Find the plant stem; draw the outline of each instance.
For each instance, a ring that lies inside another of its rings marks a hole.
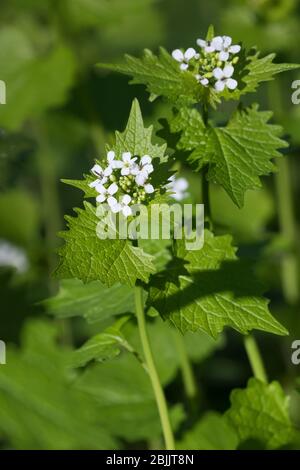
[[[154,361],[152,353],[146,328],[146,324],[143,303],[143,294],[141,286],[135,286],[135,303],[139,332],[145,358],[157,405],[164,437],[166,450],[175,450],[175,446],[173,434],[169,418],[166,400],[159,378]]]
[[[298,260],[296,255],[292,252],[292,248],[295,247],[297,238],[296,226],[293,203],[293,191],[289,159],[285,157],[280,159],[277,164],[279,171],[275,176],[278,210],[278,215],[281,233],[287,242],[291,250],[285,254],[282,261],[281,270],[282,288],[285,299],[290,304],[296,304],[299,300],[299,281]],[[284,112],[282,104],[280,90],[276,79],[269,86],[269,100],[274,110],[276,118],[280,121]]]
[[[195,400],[197,397],[198,393],[194,375],[193,370],[188,357],[182,335],[176,331],[175,334],[175,339],[179,357],[182,374],[183,381],[186,395],[189,401],[192,408],[194,408]]]
[[[247,354],[253,373],[254,377],[266,383],[268,382],[266,373],[261,355],[256,342],[252,335],[244,336],[244,344]]]

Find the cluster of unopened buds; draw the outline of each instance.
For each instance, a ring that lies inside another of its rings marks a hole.
[[[232,45],[232,38],[228,36],[216,36],[210,41],[206,41],[202,39],[197,39],[197,44],[200,49],[198,53],[194,48],[189,48],[184,52],[179,49],[173,50],[172,56],[176,61],[180,63],[180,69],[184,71],[189,71],[193,73],[197,81],[202,85],[206,87],[210,85],[218,92],[222,92],[226,88],[233,90],[238,86],[238,82],[233,78],[234,70],[234,66],[240,58],[236,55],[241,51],[241,45]]]
[[[153,186],[150,182],[150,175],[153,171],[152,159],[148,154],[141,157],[136,156],[132,156],[130,152],[123,152],[121,160],[115,158],[115,152],[109,151],[107,154],[107,161],[104,169],[99,164],[95,164],[91,170],[92,174],[97,178],[88,185],[95,189],[98,194],[95,199],[99,203],[107,203],[113,213],[121,213],[126,217],[132,215],[131,205],[144,203],[148,195],[152,194],[155,190]]]

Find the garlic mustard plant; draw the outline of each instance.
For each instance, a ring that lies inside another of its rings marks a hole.
[[[274,53],[263,57],[254,49],[247,50],[244,45],[226,35],[215,35],[214,28],[210,27],[205,39],[195,39],[195,46],[169,52],[162,48],[157,56],[147,49],[142,58],[126,56],[125,63],[119,65],[103,64],[99,66],[130,75],[133,83],[145,85],[152,101],[160,96],[166,99],[172,111],[159,133],[164,143],[153,143],[152,128],[145,128],[139,104],[134,100],[125,132],[116,132],[115,142],[107,147],[107,155],[96,163],[83,180],[65,182],[84,191],[85,198],[84,207],[76,210],[76,217],[67,217],[68,229],[61,234],[65,242],[59,251],[60,262],[55,275],[66,280],[74,278],[85,283],[96,281],[101,282],[101,295],[108,300],[105,309],[113,310],[116,317],[113,324],[89,340],[73,355],[74,367],[89,367],[90,362],[107,360],[120,355],[121,351],[132,354],[141,370],[150,380],[166,449],[188,448],[190,442],[200,442],[199,436],[214,435],[216,427],[226,441],[226,448],[235,449],[249,439],[257,439],[267,448],[274,449],[291,444],[295,438],[295,428],[289,417],[288,399],[278,381],[269,382],[262,357],[253,335],[253,330],[260,330],[261,334],[288,335],[287,328],[271,313],[268,299],[264,297],[265,287],[255,274],[251,260],[238,256],[231,234],[216,226],[210,194],[212,184],[221,186],[239,209],[243,206],[246,191],[262,187],[261,177],[276,171],[276,157],[282,157],[280,150],[289,145],[282,138],[282,127],[270,122],[273,113],[260,110],[256,103],[245,105],[240,98],[256,91],[261,82],[272,80],[276,74],[298,68],[297,64],[278,64],[274,62]],[[166,321],[159,327],[167,344],[173,334],[184,365],[185,384],[189,398],[197,398],[197,388],[189,362],[183,334],[204,334],[217,341],[224,330],[230,328],[240,334],[253,374],[245,388],[233,390],[230,399],[232,404],[225,413],[203,417],[183,438],[179,429],[180,418],[174,419],[174,407],[168,404],[164,388],[163,375],[157,365],[158,358],[149,340],[149,332],[152,327],[150,317]],[[188,182],[173,172],[182,165],[182,150],[186,165],[198,175],[206,224],[204,245],[198,250],[188,250],[183,239],[175,239],[165,245],[163,240],[155,240],[101,239],[96,236],[97,205],[107,204],[112,213],[119,213],[134,222],[132,205],[138,203],[149,206],[159,199],[168,204],[183,201],[188,195]],[[137,351],[130,341],[126,327],[129,320],[135,325],[139,334],[141,348]],[[225,101],[232,101],[232,109],[221,122],[215,110]],[[119,302],[111,306],[115,297]],[[93,314],[87,311],[86,318]]]

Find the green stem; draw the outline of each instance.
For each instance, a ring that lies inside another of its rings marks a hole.
[[[293,187],[291,179],[291,174],[289,161],[287,157],[279,159],[277,166],[279,170],[275,177],[279,224],[281,232],[290,249],[296,246],[297,234],[293,203]],[[298,260],[296,255],[291,250],[286,253],[282,260],[281,271],[281,276],[282,288],[285,299],[290,304],[296,304],[299,300],[299,281]],[[275,80],[269,84],[269,100],[274,110],[276,118],[280,121],[284,112],[281,100],[281,95],[277,80]]]
[[[198,394],[197,387],[193,370],[188,357],[182,335],[176,331],[175,336],[176,345],[178,352],[182,374],[183,381],[186,395],[192,407],[194,407],[195,400]]]
[[[165,442],[166,450],[175,450],[175,446],[173,434],[169,418],[166,400],[159,378],[154,361],[150,345],[146,328],[146,324],[143,303],[143,292],[141,286],[135,286],[135,305],[140,337],[147,366],[155,397],[158,409]]]
[[[256,342],[252,335],[244,336],[244,344],[247,354],[253,373],[254,377],[266,383],[268,382],[266,373],[261,355]]]

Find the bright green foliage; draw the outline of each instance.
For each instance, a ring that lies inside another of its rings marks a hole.
[[[41,321],[28,323],[23,338],[23,348],[21,352],[12,349],[8,350],[8,364],[0,370],[0,431],[15,449],[100,449],[115,448],[117,444],[110,436],[105,426],[101,426],[94,411],[94,403],[88,396],[71,386],[74,379],[66,367],[68,353],[58,349],[55,340],[57,334],[55,326]]]
[[[234,429],[226,420],[223,416],[215,412],[208,412],[192,429],[185,433],[184,437],[176,446],[177,449],[192,450],[235,450],[238,445],[238,437]]]
[[[60,263],[55,273],[56,276],[63,279],[76,277],[84,282],[99,280],[107,286],[111,286],[115,283],[120,283],[133,286],[138,278],[146,282],[149,275],[155,271],[152,261],[152,257],[144,252],[139,248],[133,246],[129,241],[125,240],[99,239],[96,233],[97,220],[95,207],[88,203],[84,203],[84,209],[75,209],[78,215],[76,218],[70,217],[66,218],[69,226],[69,230],[61,234],[66,243],[59,251],[60,257]]]
[[[242,63],[240,67],[241,85],[232,93],[227,95],[233,99],[239,100],[242,95],[256,91],[260,83],[269,81],[274,79],[274,76],[280,73],[300,68],[299,64],[292,64],[288,63],[276,64],[273,61],[277,54],[270,54],[260,58],[260,53],[253,49],[252,48]]]
[[[99,362],[111,359],[120,354],[122,348],[133,353],[133,349],[127,341],[122,332],[123,325],[127,322],[129,317],[122,317],[111,326],[106,329],[101,333],[91,338],[79,349],[74,352],[71,359],[70,364],[73,367],[83,366],[90,361],[95,360]]]
[[[140,107],[137,99],[135,99],[132,104],[129,119],[126,128],[122,133],[117,131],[115,144],[112,149],[115,151],[117,159],[118,157],[119,159],[124,151],[129,151],[133,155],[137,155],[142,156],[146,154],[150,155],[153,159],[158,158],[162,161],[165,161],[164,155],[166,148],[166,144],[161,145],[153,144],[151,140],[153,131],[153,125],[145,129]]]
[[[179,69],[178,64],[164,48],[160,48],[158,56],[154,55],[150,50],[146,49],[141,59],[135,58],[128,55],[125,56],[126,61],[123,65],[105,64],[98,64],[100,68],[105,68],[128,75],[132,76],[131,84],[145,84],[150,95],[150,100],[154,100],[156,97],[161,95],[173,102],[184,104],[191,104],[199,101],[203,93],[193,75],[188,73],[182,73]]]
[[[287,334],[286,330],[273,318],[268,309],[268,301],[261,296],[262,288],[255,278],[249,264],[239,261],[231,244],[231,236],[221,236],[215,237],[210,233],[206,231],[204,247],[198,251],[185,251],[184,244],[180,245],[177,254],[178,258],[174,262],[164,273],[154,276],[151,282],[149,303],[158,310],[162,317],[169,320],[184,333],[189,330],[194,331],[201,330],[216,338],[225,326],[229,326],[244,334],[254,329],[266,331],[276,334]]]
[[[99,67],[122,73],[133,77],[130,84],[144,84],[150,94],[150,100],[154,100],[158,96],[162,96],[177,106],[182,105],[193,104],[199,102],[207,102],[214,106],[221,101],[222,98],[226,100],[239,100],[241,95],[255,91],[261,82],[272,80],[274,75],[282,72],[299,68],[298,64],[276,64],[272,62],[276,54],[271,54],[265,57],[260,58],[258,53],[253,49],[246,55],[244,48],[241,53],[242,57],[237,66],[237,71],[235,76],[239,84],[238,88],[232,92],[226,89],[220,94],[210,87],[204,87],[199,84],[191,72],[187,71],[181,71],[178,64],[164,48],[160,48],[157,56],[153,54],[150,50],[146,49],[142,58],[137,58],[126,55],[124,64],[98,64]]]
[[[111,287],[107,287],[98,281],[93,281],[85,285],[80,281],[76,279],[61,280],[59,292],[55,297],[50,298],[43,302],[48,312],[59,318],[67,318],[75,316],[82,316],[90,323],[98,322],[123,313],[134,312],[134,299],[133,290],[121,284],[115,284]]]
[[[268,385],[256,379],[252,378],[249,381],[246,389],[237,389],[232,391],[231,396],[231,407],[225,414],[229,422],[236,430],[241,441],[252,439],[260,441],[269,449],[274,449],[285,445],[289,443],[293,436],[293,429],[289,414],[289,398],[286,397],[279,383],[274,381]]]
[[[277,149],[286,147],[287,143],[279,138],[282,131],[282,127],[267,123],[272,116],[272,112],[260,112],[257,105],[236,112],[225,127],[205,127],[201,116],[196,109],[183,108],[171,123],[170,127],[172,132],[176,133],[181,132],[181,136],[177,145],[179,149],[190,151],[189,159],[199,171],[207,162],[210,166],[208,177],[211,181],[217,182],[224,188],[232,199],[239,207],[243,206],[245,190],[261,187],[260,176],[268,174],[276,169],[271,160],[276,157],[281,156]]]

